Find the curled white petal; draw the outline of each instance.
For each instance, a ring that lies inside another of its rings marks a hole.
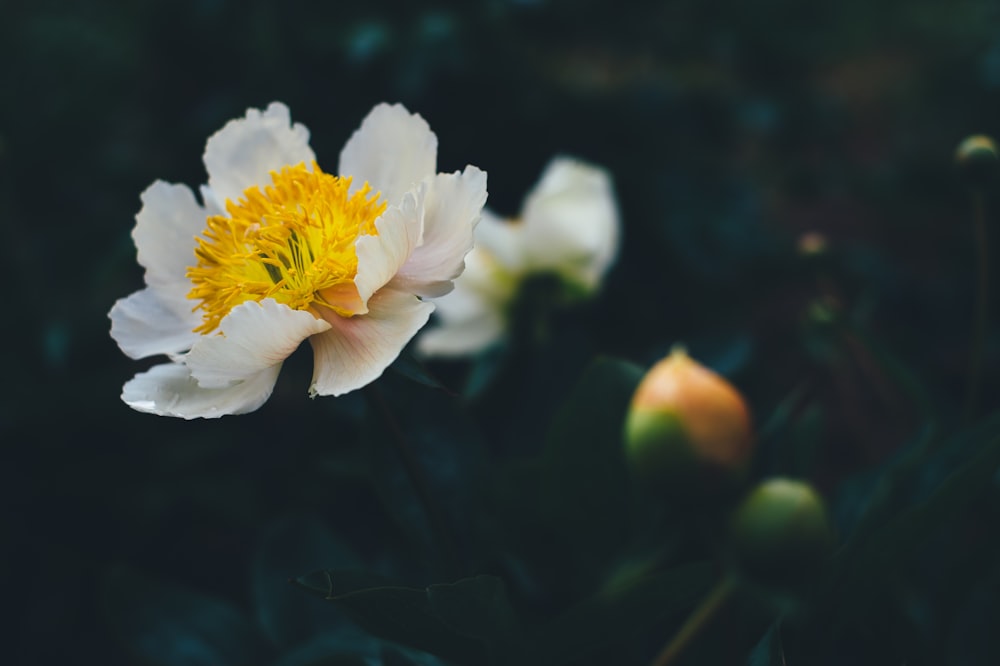
[[[434,308],[432,304],[421,301],[411,294],[384,288],[369,299],[369,311],[366,315],[344,318],[333,314],[329,319],[333,329],[310,338],[314,353],[314,372],[310,393],[314,395],[341,395],[362,387],[378,378],[397,357],[405,345],[426,322]]]
[[[169,363],[155,366],[148,371],[137,375],[123,386],[122,400],[135,410],[152,414],[190,419],[201,418],[217,418],[225,415],[247,413],[258,409],[270,396],[281,365],[270,367],[234,386],[220,389],[208,389],[199,385],[186,366],[180,363]]]
[[[553,270],[589,289],[595,289],[616,256],[620,223],[610,177],[604,169],[566,158],[556,158],[547,167],[539,183],[526,198],[522,212],[526,261],[530,270]]]
[[[141,200],[143,205],[136,217],[136,224],[131,234],[137,249],[138,261],[145,269],[145,281],[148,287],[158,292],[161,302],[183,319],[190,320],[191,301],[186,298],[192,285],[186,276],[187,268],[195,263],[196,236],[205,228],[206,210],[197,203],[191,190],[185,186],[156,181],[142,193]]]
[[[330,329],[330,324],[306,311],[294,310],[271,299],[266,299],[260,302],[246,302],[235,307],[222,320],[219,327],[220,334],[203,336],[185,357],[185,362],[192,375],[203,388],[223,388],[248,379],[269,368],[277,367],[308,337]]]
[[[389,207],[376,222],[377,235],[364,235],[359,237],[355,245],[358,263],[357,271],[354,281],[358,295],[366,307],[355,314],[366,314],[368,299],[392,279],[414,251],[419,243],[422,227],[424,188],[420,187],[403,196],[401,205]]]
[[[218,205],[228,199],[237,201],[246,189],[255,185],[262,187],[271,183],[269,173],[290,165],[311,164],[316,157],[309,145],[309,131],[299,123],[291,125],[289,107],[274,101],[262,112],[257,109],[248,109],[244,118],[232,120],[208,139],[203,159],[209,176],[208,185]]]
[[[344,146],[339,160],[339,175],[353,177],[352,191],[356,191],[366,181],[391,204],[399,202],[404,194],[412,189],[426,177],[436,173],[437,138],[420,114],[411,114],[401,104],[390,105],[383,103],[374,107]]]
[[[474,229],[479,219],[487,196],[486,173],[473,166],[467,166],[462,173],[438,174],[427,181],[428,188],[424,203],[424,222],[421,243],[413,252],[392,283],[393,288],[411,292],[424,297],[439,297],[452,290],[452,281],[463,272],[465,255],[473,248]]]
[[[116,301],[109,314],[112,323],[111,335],[125,354],[135,359],[162,354],[170,355],[188,350],[201,336],[192,330],[200,324],[200,318],[189,312],[186,317],[179,316],[175,310],[165,303],[160,292],[148,288]]]

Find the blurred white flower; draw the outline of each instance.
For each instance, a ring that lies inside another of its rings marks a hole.
[[[308,144],[309,132],[300,124],[291,125],[288,107],[274,102],[263,112],[252,108],[208,139],[204,155],[208,179],[199,204],[188,187],[157,181],[144,192],[133,235],[147,287],[116,303],[110,313],[111,335],[130,358],[166,354],[172,362],[155,366],[125,384],[121,399],[138,411],[187,418],[212,417],[254,411],[268,399],[284,359],[308,337],[315,353],[311,395],[342,395],[377,379],[429,317],[435,306],[421,299],[446,294],[462,270],[486,196],[486,174],[472,165],[452,174],[436,174],[437,138],[423,119],[399,105],[380,104],[372,110],[341,151],[338,177],[321,171]]]
[[[418,350],[426,356],[459,356],[478,352],[502,340],[507,331],[509,311],[525,279],[542,274],[556,274],[578,292],[590,294],[596,291],[616,256],[620,231],[620,220],[610,177],[604,169],[562,156],[551,161],[538,183],[525,199],[519,218],[504,221],[486,209],[475,231],[475,247],[466,258],[466,268],[450,293],[436,300],[435,326],[426,329],[417,340]]]

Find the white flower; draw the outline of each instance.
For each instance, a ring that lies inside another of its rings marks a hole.
[[[553,273],[586,294],[596,291],[617,253],[620,221],[610,177],[604,169],[567,158],[556,158],[550,162],[538,183],[525,199],[519,219],[504,221],[485,209],[475,232],[475,247],[466,258],[466,269],[450,294],[435,300],[437,326],[425,330],[417,341],[418,349],[425,355],[457,356],[478,352],[501,340],[506,332],[508,310],[525,278],[538,274]]]
[[[376,380],[427,320],[435,306],[421,299],[446,294],[463,267],[486,196],[486,174],[472,165],[452,174],[436,174],[437,138],[423,119],[399,105],[380,104],[372,110],[341,151],[338,177],[321,171],[308,144],[308,130],[300,124],[291,125],[288,107],[274,102],[263,112],[252,108],[208,139],[204,155],[209,184],[201,188],[201,205],[188,187],[157,181],[144,192],[133,235],[147,287],[117,302],[110,312],[112,336],[130,358],[166,354],[172,362],[155,366],[125,384],[121,399],[138,411],[186,418],[213,417],[254,411],[268,399],[284,359],[308,337],[315,353],[311,395],[341,395]]]

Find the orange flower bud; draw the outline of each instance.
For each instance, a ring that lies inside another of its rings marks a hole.
[[[742,396],[727,380],[690,358],[684,350],[678,348],[651,368],[640,383],[633,397],[625,427],[626,457],[635,477],[655,491],[677,497],[700,498],[730,489],[741,478],[753,451],[753,438],[750,412]]]

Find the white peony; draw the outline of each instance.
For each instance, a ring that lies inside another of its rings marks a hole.
[[[509,310],[524,280],[538,274],[555,274],[581,292],[594,293],[616,257],[620,232],[620,221],[610,177],[604,169],[567,158],[555,158],[546,168],[539,182],[526,197],[519,218],[504,221],[486,209],[475,231],[475,247],[466,258],[466,269],[449,294],[436,299],[435,325],[425,330],[418,339],[418,350],[426,356],[459,356],[478,352],[502,340],[507,332]]]
[[[203,158],[209,178],[198,203],[189,187],[157,181],[145,191],[133,234],[147,287],[117,302],[110,312],[112,336],[130,358],[167,355],[171,362],[155,366],[125,384],[121,399],[138,411],[192,419],[244,413],[258,409],[268,398],[284,360],[308,337],[315,359],[311,395],[342,395],[377,379],[429,317],[435,306],[423,299],[447,294],[462,271],[486,197],[486,173],[472,166],[451,174],[436,173],[437,138],[423,119],[399,105],[380,104],[372,110],[341,151],[337,176],[321,171],[308,144],[309,132],[300,124],[291,125],[288,107],[274,102],[263,112],[253,109],[209,138]]]

